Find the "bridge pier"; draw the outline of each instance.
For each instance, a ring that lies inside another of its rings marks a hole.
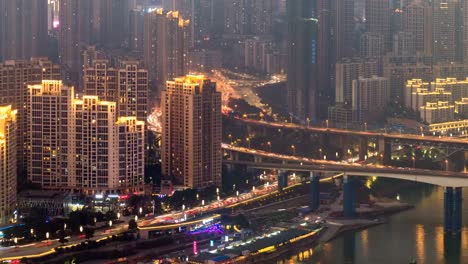
[[[286,171],[278,170],[278,191],[282,192],[281,191],[288,186],[288,175]]]
[[[368,141],[367,137],[360,137],[359,140],[359,160],[365,160],[366,156],[367,158],[368,148]]]
[[[444,233],[449,234],[456,235],[460,233],[462,226],[462,187],[446,187],[444,193]]]
[[[341,135],[340,138],[340,143],[339,141],[341,148],[340,159],[344,159],[347,156],[348,152],[348,139],[346,135]]]
[[[230,154],[231,159],[234,161],[238,161],[239,159],[239,153],[234,151],[231,151]]]
[[[225,167],[226,165],[226,169],[228,173],[232,173],[234,170],[234,165],[232,164],[226,164]]]
[[[262,163],[262,157],[260,156],[254,156],[254,162],[257,163]]]
[[[379,136],[378,139],[378,151],[382,156],[383,154],[383,165],[388,164],[391,158],[391,142],[387,140],[386,140],[384,136]]]
[[[316,211],[319,208],[320,204],[320,181],[319,183],[320,177],[320,173],[314,173],[312,170],[310,173],[310,178],[311,184],[310,191],[311,199],[310,208],[312,211]]]
[[[354,217],[356,214],[356,199],[355,182],[354,178],[345,174],[343,178],[343,213],[345,217]]]
[[[330,137],[329,133],[321,133],[319,137],[319,141],[320,149],[324,150],[320,153],[318,154],[320,155],[319,159],[323,159],[325,157],[323,156],[330,157]]]
[[[461,169],[462,167],[462,172],[468,172],[468,151],[464,150],[466,151],[463,151],[462,156],[463,154],[463,159],[461,159],[462,163]]]

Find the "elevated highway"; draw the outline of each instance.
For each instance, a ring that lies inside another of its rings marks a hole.
[[[468,148],[468,140],[454,137],[449,137],[435,136],[422,134],[418,135],[412,134],[404,134],[382,133],[369,131],[349,130],[327,127],[318,127],[298,124],[290,123],[270,122],[251,119],[243,118],[234,118],[239,122],[254,126],[263,126],[272,128],[283,129],[289,129],[302,130],[319,133],[326,133],[331,134],[351,136],[372,137],[382,137],[385,139],[405,141],[421,142],[446,143],[466,145],[467,150]]]
[[[234,153],[242,153],[254,156],[254,161],[242,161],[235,158],[228,160],[223,160],[223,164],[239,165],[243,165],[254,168],[263,169],[274,169],[284,171],[297,171],[318,172],[341,173],[351,176],[374,176],[399,179],[426,183],[446,187],[468,187],[468,173],[445,171],[406,168],[378,165],[369,165],[357,163],[341,162],[322,160],[318,160],[302,157],[285,155],[256,150],[224,144],[222,149]],[[278,162],[265,162],[266,159],[280,161]]]

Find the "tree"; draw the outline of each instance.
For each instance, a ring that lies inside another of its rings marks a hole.
[[[130,219],[132,220],[129,220],[128,229],[131,230],[135,230],[139,227],[138,226],[135,220],[134,219]]]

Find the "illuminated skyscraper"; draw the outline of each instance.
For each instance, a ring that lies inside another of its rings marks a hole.
[[[74,99],[73,88],[64,86],[61,81],[43,81],[41,85],[35,85],[29,86],[30,92],[30,154],[28,166],[29,178],[32,182],[38,184],[44,189],[73,190],[86,193],[109,193],[143,191],[144,141],[144,121],[138,121],[136,117],[117,117],[117,106],[116,102],[102,101],[96,96],[85,95],[80,99]]]
[[[131,61],[125,61],[121,63],[121,67],[117,68],[109,67],[107,60],[96,60],[93,67],[89,67],[84,70],[84,94],[97,96],[104,101],[111,101],[117,103],[117,116],[135,116],[142,121],[146,120],[148,104],[148,72],[144,69],[140,68],[137,62]]]
[[[463,21],[464,25],[463,38],[463,62],[466,64],[468,64],[468,0],[463,0]]]
[[[316,11],[316,2],[309,0],[287,0],[288,37],[287,87],[288,95],[288,109],[291,114],[302,120],[309,118],[312,120],[317,119],[320,115],[318,112],[318,98],[319,94],[318,87],[317,51],[318,43],[317,39],[318,23]]]
[[[17,148],[18,180],[18,184],[24,184],[26,180],[25,168],[27,168],[26,161],[27,154],[28,118],[28,89],[27,85],[41,84],[42,80],[47,80],[60,79],[61,75],[60,66],[55,64],[44,58],[33,58],[35,59],[27,60],[6,61],[0,64],[0,104],[5,105],[12,105],[12,108],[17,110]]]
[[[129,30],[130,6],[129,0],[91,0],[94,1],[100,2],[101,6],[100,5],[99,28],[100,28],[99,41],[104,47],[111,48],[121,48],[127,38],[126,34]]]
[[[0,106],[0,224],[7,224],[16,206],[17,181],[16,166],[16,110],[13,110],[11,106]]]
[[[139,120],[135,117],[118,117],[117,126],[119,137],[119,141],[118,146],[119,150],[118,154],[119,170],[119,189],[125,193],[132,192],[140,192],[143,190],[144,180],[144,153],[145,131],[145,122]]]
[[[390,0],[366,0],[365,12],[366,18],[366,25],[367,31],[376,34],[381,34],[384,44],[385,49],[387,50],[391,48],[391,42],[390,19]]]
[[[255,1],[252,1],[251,29],[251,33],[255,35],[267,35],[271,34],[273,23],[274,9],[273,11],[274,5],[273,0],[259,0]]]
[[[60,64],[65,67],[65,70],[71,81],[73,83],[77,84],[82,70],[83,61],[82,60],[82,52],[87,45],[91,44],[92,38],[92,11],[93,9],[91,0],[60,0],[59,30],[58,39]]]
[[[118,102],[118,71],[114,68],[109,66],[108,60],[94,60],[91,67],[86,67],[84,70],[84,75],[83,79],[84,87],[84,94],[89,95],[93,95],[98,96],[101,100],[105,101],[109,101]]]
[[[224,0],[224,22],[225,20],[224,29],[224,34],[238,35],[249,34],[251,26],[251,17],[252,13],[250,0]],[[262,1],[264,0],[257,0]]]
[[[174,183],[192,188],[199,188],[221,185],[221,165],[222,161],[221,142],[222,125],[221,120],[221,93],[216,91],[216,84],[203,76],[194,76],[188,75],[167,82],[166,90],[162,94],[162,174],[169,179],[173,179]]]
[[[47,47],[48,36],[47,25],[47,0],[0,0],[0,60],[28,59],[34,57],[47,55],[48,50]]]
[[[354,0],[334,0],[334,17],[335,37],[334,35],[336,52],[335,59],[340,60],[341,58],[348,57],[352,56],[355,52],[353,42],[354,42],[353,38],[354,24]]]
[[[332,87],[331,82],[334,74],[333,70],[334,66],[334,49],[333,44],[336,44],[333,40],[333,30],[334,26],[333,22],[333,2],[329,0],[317,0],[318,24],[318,42],[317,46],[318,52],[317,51],[318,73],[318,107],[318,118],[324,118],[327,111],[328,106],[333,102],[335,91]]]
[[[189,20],[184,19],[179,12],[175,11],[166,12],[162,9],[157,9],[145,15],[144,51],[144,61],[149,73],[150,80],[154,80],[159,84],[164,84],[167,80],[186,74],[187,54],[189,39]]]
[[[351,106],[352,98],[352,80],[358,80],[360,77],[365,78],[369,78],[374,75],[378,75],[378,64],[377,60],[361,59],[347,59],[336,63],[335,70],[336,74],[335,75],[336,80],[335,84],[336,92],[336,103],[345,103]]]
[[[139,192],[143,190],[144,142],[144,121],[136,121],[136,117],[124,117],[116,118],[116,102],[100,101],[97,96],[83,96],[82,100],[74,100],[73,107],[76,116],[75,120],[74,141],[69,143],[72,147],[72,152],[75,160],[68,169],[74,174],[72,178],[72,186],[79,190],[89,193]]]
[[[69,87],[63,86],[61,81],[48,81],[42,81],[42,84],[28,86],[29,90],[28,123],[29,140],[28,165],[28,179],[33,183],[39,184],[46,189],[67,189],[71,186],[73,182],[68,169],[69,164],[73,163],[72,147],[67,143],[74,138],[72,133],[73,125],[73,115],[72,102],[74,95],[73,87]]]
[[[388,79],[381,77],[373,76],[370,78],[360,78],[356,80],[353,80],[352,87],[352,108],[356,113],[359,121],[379,120],[382,116],[387,105],[390,99],[390,93],[389,88]]]
[[[118,71],[118,93],[117,110],[118,116],[136,116],[141,121],[145,121],[148,115],[148,71],[139,67],[138,63],[134,61],[124,61]]]
[[[456,50],[457,46],[457,13],[460,6],[458,2],[446,0],[438,0],[433,2],[434,7],[433,8],[434,12],[433,16],[434,52],[434,56],[436,61],[452,62],[457,60],[456,56],[457,52]]]
[[[144,34],[144,21],[145,11],[140,9],[134,9],[130,11],[129,26],[129,47],[132,51],[137,52],[143,52]]]
[[[402,17],[403,23],[403,31],[408,32],[414,36],[415,46],[417,53],[423,54],[425,50],[429,48],[426,43],[427,38],[432,38],[431,34],[432,30],[432,21],[427,21],[427,17],[432,10],[430,6],[426,3],[422,1],[415,1],[403,9],[403,13]]]

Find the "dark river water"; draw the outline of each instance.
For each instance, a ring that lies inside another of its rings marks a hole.
[[[444,238],[443,225],[443,188],[420,184],[401,190],[399,194],[401,201],[414,205],[413,209],[388,217],[387,223],[364,230],[349,232],[322,246],[303,250],[277,261],[278,264],[295,263],[357,263],[362,264],[371,263],[388,264],[399,263],[409,263],[415,259],[418,263],[468,263],[468,203],[468,189],[464,189],[463,198],[465,203],[463,207],[463,229],[459,238]]]

